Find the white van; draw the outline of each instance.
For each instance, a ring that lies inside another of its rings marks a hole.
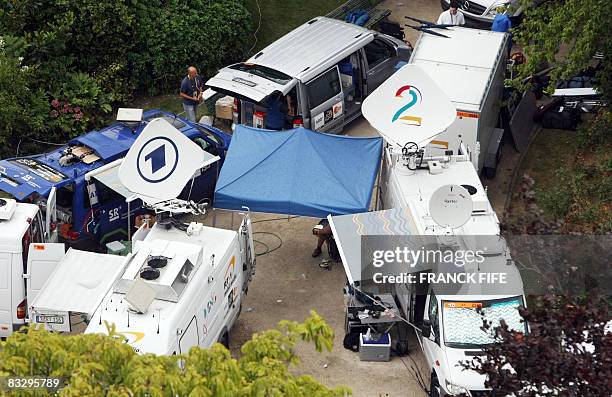
[[[5,338],[9,336],[27,323],[27,301],[34,298],[54,269],[58,259],[64,254],[64,244],[44,244],[43,219],[37,205],[25,203],[18,203],[12,199],[0,199],[0,337]],[[33,265],[38,267],[35,275],[31,278]]]
[[[508,14],[514,24],[516,20],[518,22],[522,14],[523,8],[519,0],[458,0],[460,10],[468,18],[481,23],[491,24],[497,13],[497,8],[501,6],[510,7],[510,13]],[[440,0],[442,9],[447,10],[450,6],[450,0]]]
[[[227,66],[206,82],[206,86],[217,92],[235,97],[233,120],[234,124],[244,124],[265,128],[268,97],[279,91],[291,104],[287,113],[287,126],[302,125],[313,130],[338,133],[347,123],[361,115],[361,101],[394,72],[398,63],[408,61],[411,51],[410,47],[398,39],[351,24],[324,17],[317,17],[295,29],[253,56],[245,62]]]
[[[167,229],[156,224],[143,241],[137,242],[135,254],[121,277],[98,306],[85,333],[108,333],[105,323],[116,324],[116,330],[137,353],[153,353],[159,355],[184,354],[193,346],[209,347],[218,342],[228,346],[230,332],[241,311],[242,301],[255,267],[249,219],[247,215],[238,231],[227,230],[197,225],[198,232],[189,234],[177,228]],[[149,307],[144,313],[138,313],[127,301],[126,297],[137,280],[143,280],[155,292]]]

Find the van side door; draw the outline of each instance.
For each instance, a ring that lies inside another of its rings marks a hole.
[[[344,95],[341,83],[338,66],[334,66],[310,81],[305,85],[307,94],[310,113],[310,126],[312,130],[324,132],[341,132],[344,122]]]
[[[246,213],[239,229],[239,241],[241,256],[241,263],[243,275],[243,282],[242,289],[245,293],[248,289],[248,286],[255,272],[256,260],[254,248],[254,243],[252,233],[252,226],[250,216]]]
[[[373,41],[364,46],[365,57],[368,69],[367,70],[366,78],[367,94],[372,92],[395,72],[394,68],[398,61],[397,50],[395,46],[390,42],[381,37],[376,37]]]

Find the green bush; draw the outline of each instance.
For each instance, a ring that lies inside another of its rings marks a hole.
[[[3,44],[1,80],[0,142],[14,146],[18,143],[9,138],[14,134],[45,140],[61,141],[98,126],[110,115],[112,108],[129,102],[138,93],[156,94],[170,91],[178,93],[178,86],[189,65],[199,67],[201,75],[209,75],[226,64],[243,58],[249,40],[250,16],[241,0],[121,0],[110,2],[95,0],[14,0],[0,5],[0,28]],[[21,66],[26,66],[28,71],[22,71]]]
[[[601,145],[608,145],[612,144],[612,112],[607,109],[602,109],[596,116],[595,118],[580,125],[577,131],[577,140],[580,147],[584,149],[589,148],[594,148]]]
[[[242,1],[236,0],[215,1],[203,0],[192,0],[187,2],[178,0],[171,0],[155,5],[158,1],[141,2],[138,8],[138,27],[135,40],[138,44],[137,50],[132,53],[129,59],[138,89],[152,95],[173,90],[178,93],[180,79],[184,76],[189,65],[193,65],[198,68],[201,75],[212,75],[216,70],[227,63],[242,59],[249,39],[250,16]]]
[[[232,358],[229,351],[218,343],[209,349],[191,348],[187,354],[167,356],[139,355],[128,345],[122,342],[123,338],[116,331],[114,325],[109,325],[109,335],[92,334],[67,336],[31,328],[25,333],[15,333],[4,342],[0,342],[0,376],[37,376],[58,377],[65,380],[65,387],[58,392],[59,396],[231,396],[288,396],[302,397],[348,396],[351,390],[343,386],[328,388],[309,375],[296,376],[290,372],[289,366],[300,361],[295,351],[299,341],[312,342],[318,351],[331,350],[334,336],[333,331],[315,311],[302,323],[282,320],[276,329],[254,334],[241,348],[241,355],[238,359]],[[48,395],[45,390],[30,389],[16,392],[15,396]]]
[[[32,88],[27,86],[32,77],[32,71],[21,64],[20,59],[5,52],[3,39],[0,37],[0,144],[3,149],[0,153],[3,157],[15,153],[6,149],[10,143],[17,145],[19,140],[25,136],[32,136],[44,131],[49,115],[49,106],[44,93],[41,89]]]

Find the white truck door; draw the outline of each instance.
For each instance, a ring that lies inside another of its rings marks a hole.
[[[56,206],[56,188],[52,187],[49,194],[47,200],[45,216],[45,241],[53,243],[57,241],[57,235],[58,237],[57,229],[53,230],[51,225],[56,223],[57,219]]]
[[[12,332],[13,328],[13,315],[16,311],[17,305],[21,302],[19,298],[23,299],[23,296],[12,297],[13,289],[11,287],[13,274],[12,271],[11,253],[0,253],[0,337],[8,337]],[[23,289],[19,292],[23,293]]]
[[[447,362],[443,359],[444,353],[440,345],[442,342],[440,339],[441,334],[440,313],[440,304],[435,294],[430,290],[425,307],[424,320],[431,322],[431,335],[428,337],[422,336],[422,347],[430,368],[433,368],[436,362]],[[442,383],[445,379],[437,379]],[[437,369],[440,370],[440,366],[438,365]]]
[[[151,229],[147,222],[143,222],[143,223],[132,236],[132,252],[134,249],[134,245],[139,241],[143,241],[148,234]]]
[[[246,291],[251,280],[255,272],[256,259],[255,256],[254,245],[252,231],[252,223],[249,215],[245,214],[239,229],[239,239],[243,277],[242,291]]]
[[[28,302],[32,302],[59,262],[65,253],[65,248],[63,243],[41,243],[43,244],[32,243],[29,247],[27,265],[27,274],[23,276],[26,280],[26,294]]]

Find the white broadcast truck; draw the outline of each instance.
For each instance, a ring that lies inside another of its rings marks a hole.
[[[378,89],[363,106],[364,116],[387,140],[381,173],[379,204],[385,210],[346,216],[329,216],[330,222],[349,282],[347,289],[346,332],[358,333],[359,349],[370,348],[363,334],[367,329],[385,335],[398,352],[406,352],[409,331],[413,329],[428,366],[431,396],[459,395],[486,396],[491,392],[484,387],[485,378],[477,373],[463,368],[459,362],[469,361],[482,353],[482,349],[493,342],[492,335],[481,330],[483,316],[497,326],[502,318],[513,329],[527,333],[526,324],[521,321],[518,309],[526,304],[520,274],[500,233],[498,219],[488,200],[486,192],[471,161],[469,151],[462,144],[458,155],[427,156],[422,148],[454,122],[456,110],[448,98],[423,69],[407,64]],[[398,236],[404,236],[402,241],[415,252],[425,247],[434,252],[478,252],[471,261],[458,262],[458,255],[446,260],[439,257],[414,260],[412,266],[391,261],[382,267],[374,262],[375,256],[367,256],[374,247],[363,246],[365,236],[391,236],[378,242],[382,247],[392,250]],[[429,103],[418,103],[408,111],[398,112],[393,99],[387,98],[401,86],[418,87],[422,94],[430,99]],[[419,117],[422,123],[413,123]]]
[[[238,231],[208,227],[198,222],[182,223],[175,215],[184,213],[201,214],[203,207],[194,203],[175,199],[202,163],[210,160],[204,152],[163,119],[155,119],[144,129],[118,170],[118,177],[123,186],[120,190],[130,192],[154,208],[160,219],[150,227],[144,223],[132,237],[132,251],[126,257],[92,253],[70,249],[61,259],[41,290],[28,306],[32,323],[43,324],[47,329],[62,332],[77,332],[85,326],[85,333],[109,334],[129,343],[138,354],[150,353],[165,355],[186,353],[192,346],[208,347],[217,342],[228,344],[230,330],[240,312],[242,300],[255,269],[255,261],[250,219],[246,213]]]
[[[502,147],[503,130],[500,126],[500,116],[507,62],[508,34],[461,27],[453,27],[446,29],[439,29],[435,31],[448,37],[442,37],[427,33],[421,33],[414,47],[409,63],[421,67],[441,88],[456,108],[456,119],[445,131],[435,137],[425,148],[425,155],[430,156],[444,155],[450,149],[456,155],[461,143],[470,151],[470,159],[479,172],[484,172],[487,177],[493,177],[501,155]],[[425,101],[431,101],[423,96],[415,99]]]
[[[14,199],[2,198],[0,202],[0,338],[5,338],[9,336],[27,323],[27,298],[32,299],[38,292],[54,268],[56,261],[64,255],[64,244],[45,244],[48,239],[44,232],[44,221],[37,205],[26,203],[18,203]]]

